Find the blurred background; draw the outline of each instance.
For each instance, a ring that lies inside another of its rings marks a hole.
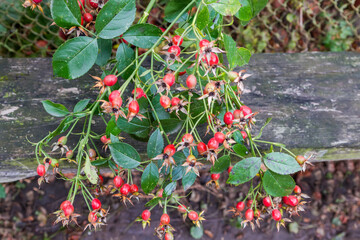
[[[253,53],[274,52],[334,51],[355,51],[360,52],[360,0],[270,0],[264,10],[246,26],[241,26],[235,17],[234,23],[225,30],[237,40],[238,45],[250,49]],[[52,26],[48,0],[43,1],[44,14],[37,10],[33,11],[23,8],[21,0],[1,0],[0,11],[0,57],[38,57],[51,56],[66,37],[60,32],[58,26]],[[166,1],[160,0],[148,19],[150,23],[165,27],[166,23],[163,19],[163,8]],[[137,2],[139,13],[145,9],[148,1],[142,0]],[[228,18],[229,23],[232,18]]]

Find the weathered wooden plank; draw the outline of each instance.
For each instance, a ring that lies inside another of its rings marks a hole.
[[[302,53],[300,54],[258,54],[253,56],[248,66],[243,68],[254,75],[246,81],[246,91],[242,98],[245,103],[261,113],[257,116],[258,129],[268,116],[274,119],[264,131],[263,138],[285,144],[299,153],[312,152],[318,153],[316,161],[360,159],[360,54],[354,53]],[[75,80],[68,80],[52,77],[51,59],[0,59],[0,86],[2,97],[0,101],[0,182],[10,181],[34,175],[36,164],[34,160],[33,147],[27,142],[26,137],[32,141],[37,141],[58,125],[59,119],[49,117],[42,108],[41,101],[47,99],[66,105],[70,110],[78,100],[88,97],[95,97],[96,93],[89,89],[94,81],[88,76]],[[94,125],[95,131],[104,132],[105,128],[100,122]],[[138,150],[143,151],[145,144],[136,144]]]

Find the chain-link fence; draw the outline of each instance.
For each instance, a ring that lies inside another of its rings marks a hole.
[[[237,41],[239,45],[244,46],[255,52],[290,52],[313,51],[360,51],[360,0],[270,0],[265,9],[247,25],[243,26],[234,18],[234,24],[226,29]],[[35,57],[52,55],[58,46],[63,42],[66,37],[56,26],[52,26],[49,7],[49,1],[43,1],[44,15],[37,8],[33,11],[22,7],[23,0],[2,0],[0,7],[0,57]],[[149,22],[164,27],[163,12],[164,1],[159,1],[157,6],[153,9],[149,18]],[[139,13],[144,9],[148,1],[142,0],[137,2]],[[231,18],[226,19],[231,22]]]

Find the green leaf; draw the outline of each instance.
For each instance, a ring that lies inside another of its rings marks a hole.
[[[80,9],[78,5],[77,0],[52,0],[50,6],[51,14],[52,18],[56,24],[60,27],[68,29],[74,26],[81,26],[81,14]]]
[[[117,124],[118,128],[127,133],[132,134],[143,133],[147,133],[147,135],[150,131],[150,123],[148,119],[143,119],[141,120],[137,118],[136,117],[129,122],[127,121],[129,120],[120,117],[117,122]]]
[[[157,27],[155,25],[149,24],[143,23],[145,24],[137,24],[132,26],[123,34],[123,38],[130,43],[138,47],[143,48],[151,48],[157,41],[162,34],[162,31]]]
[[[53,116],[58,117],[63,117],[69,114],[70,113],[67,108],[63,105],[62,104],[58,104],[54,103],[49,100],[46,100],[42,101],[43,106],[47,113],[48,113]]]
[[[244,183],[250,180],[259,172],[261,165],[261,159],[257,157],[250,157],[252,158],[247,158],[240,161],[234,165],[230,173],[228,178],[227,183],[237,185]]]
[[[192,0],[180,0],[182,1],[176,0],[170,0],[166,5],[164,13],[165,14],[165,18],[164,19],[168,22],[173,22],[175,19],[183,10],[191,1]],[[183,22],[187,20],[188,14],[186,11],[177,21],[178,22]]]
[[[91,99],[82,99],[84,100],[80,100],[75,106],[74,109],[74,113],[76,113],[80,112],[84,110],[88,104],[90,100]]]
[[[183,166],[175,166],[173,169],[172,176],[172,180],[175,181],[180,180],[184,176],[186,168]]]
[[[135,19],[136,9],[135,0],[109,0],[101,10],[98,15],[96,19],[95,28],[97,33],[100,38],[111,39],[119,36],[125,32],[132,24]]]
[[[239,0],[242,6],[239,10],[235,15],[238,18],[242,21],[242,25],[244,25],[246,24],[254,17],[265,7],[268,2],[268,0]]]
[[[275,197],[279,197],[286,196],[292,193],[293,190],[295,186],[295,182],[291,176],[287,175],[280,175],[271,171],[272,170],[267,170],[264,175],[262,179],[263,185],[266,192],[270,195]]]
[[[240,131],[238,130],[239,131],[235,131],[233,134],[234,139],[237,143],[242,144],[244,143],[244,140]]]
[[[227,169],[230,165],[230,156],[226,155],[223,156],[216,160],[214,165],[210,168],[211,173],[221,173]]]
[[[239,155],[244,157],[245,156],[249,153],[248,149],[242,144],[235,144],[233,147],[233,149],[235,152],[236,153]]]
[[[201,224],[198,228],[198,226],[192,226],[190,230],[190,232],[191,236],[195,239],[201,239],[203,235],[203,227]]]
[[[192,170],[190,171],[186,174],[183,176],[182,180],[182,184],[185,191],[193,185],[196,179],[197,176]]]
[[[90,69],[94,64],[97,58],[98,50],[97,40],[89,37],[77,37],[67,41],[58,48],[53,57],[53,70],[55,76],[61,77],[69,79],[73,79],[81,76],[90,70]]]
[[[159,197],[154,197],[154,198],[148,201],[145,205],[145,207],[149,207],[150,209],[150,207],[158,205],[161,200],[161,198]]]
[[[149,158],[151,159],[162,153],[162,152],[164,148],[164,141],[161,132],[159,128],[157,128],[151,135],[147,145],[147,153]]]
[[[203,7],[200,11],[197,17],[196,22],[196,26],[201,30],[206,27],[210,20],[210,16],[209,11],[207,7]]]
[[[109,145],[111,153],[112,156],[115,162],[121,167],[129,169],[135,168],[140,165],[140,163],[141,159],[139,154],[131,145],[124,143],[113,143]]]
[[[236,14],[240,8],[241,6],[239,0],[216,0],[218,1],[210,0],[204,1],[209,4],[215,11],[224,16],[231,16]]]
[[[232,38],[231,36],[224,34],[224,43],[227,57],[229,62],[230,68],[233,68],[237,66],[241,66],[246,64],[249,62],[251,55],[250,51],[245,48],[238,48],[236,47],[236,43]]]
[[[269,124],[272,119],[273,118],[267,118],[265,123],[264,124],[261,128],[260,131],[257,136],[256,136],[252,138],[253,140],[261,138],[262,134],[263,131],[265,127]]]
[[[119,143],[120,141],[118,137],[116,135],[110,134],[110,137],[111,143]]]
[[[115,121],[115,116],[113,116],[108,123],[106,127],[106,136],[109,137],[112,135],[117,136],[121,133],[121,129],[117,127],[117,125]]]
[[[237,49],[237,52],[239,56],[240,61],[238,62],[238,66],[242,66],[248,64],[250,60],[251,56],[251,52],[248,49],[241,47]]]
[[[70,126],[71,125],[70,122],[71,120],[72,122],[73,118],[72,116],[66,116],[61,122],[56,129],[56,130],[50,133],[49,136],[48,140],[46,141],[47,143],[54,137],[66,131]]]
[[[173,157],[176,163],[176,165],[180,166],[181,165],[184,163],[187,157],[187,155],[186,157],[183,151],[180,151],[176,152],[173,156]]]
[[[145,194],[147,194],[153,190],[156,186],[158,182],[159,178],[159,174],[157,166],[152,162],[145,168],[145,169],[141,177],[141,187]]]
[[[164,189],[164,196],[170,196],[176,188],[176,181],[174,182],[172,182],[167,185]]]
[[[0,199],[4,199],[6,196],[6,194],[4,186],[0,184]]]
[[[108,164],[108,159],[106,158],[99,158],[91,162],[91,165],[98,167],[98,166],[102,166],[106,164]]]
[[[240,0],[241,5],[242,5],[238,12],[235,16],[241,20],[242,21],[248,21],[252,19],[253,17],[252,0]]]
[[[92,184],[96,184],[98,180],[98,176],[97,171],[95,166],[92,166],[89,156],[87,154],[85,164],[83,169],[85,174],[86,174],[87,178]]]
[[[121,43],[118,47],[116,54],[116,57],[117,63],[116,67],[119,73],[121,72],[132,63],[135,59],[135,53],[133,49],[126,44],[125,43]],[[129,75],[133,72],[135,68],[134,64],[126,71],[127,75],[125,73],[125,76]],[[124,74],[121,75],[124,76]]]
[[[287,154],[279,152],[271,152],[273,153],[266,154],[263,158],[265,164],[268,168],[274,172],[282,175],[286,175],[294,173],[302,170],[302,169],[295,159],[291,156]]]
[[[161,125],[162,125],[164,130],[166,134],[172,134],[176,133],[181,129],[182,125],[185,122],[181,120],[173,118],[174,119],[164,119],[160,120]]]
[[[100,38],[97,40],[98,44],[98,55],[95,63],[100,66],[104,66],[107,62],[110,57],[111,57],[112,47],[112,40],[110,39],[102,39]]]

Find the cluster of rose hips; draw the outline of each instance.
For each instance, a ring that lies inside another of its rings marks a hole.
[[[283,218],[284,212],[288,212],[290,216],[294,215],[298,215],[298,211],[304,211],[302,206],[307,202],[303,201],[303,198],[309,198],[306,194],[301,194],[301,189],[297,184],[293,191],[295,195],[291,195],[280,198],[276,198],[272,199],[268,196],[265,197],[257,203],[252,200],[248,200],[245,205],[245,201],[239,201],[236,205],[236,207],[231,209],[230,212],[233,212],[235,216],[239,216],[244,217],[243,223],[245,227],[247,223],[250,223],[250,226],[254,229],[255,224],[253,222],[255,221],[258,226],[260,226],[260,220],[268,214],[271,215],[273,220],[277,222],[277,228],[279,229],[280,226],[285,226],[285,222],[290,222],[291,220],[287,218]],[[247,208],[244,215],[242,213],[245,209],[246,206]],[[263,205],[261,207],[260,201]]]
[[[210,41],[202,38],[199,42],[199,50],[195,55],[194,72],[186,78],[186,87],[182,86],[174,89],[181,92],[186,90],[191,98],[194,92],[201,96],[197,100],[207,99],[209,110],[205,108],[208,123],[213,131],[213,136],[206,144],[199,139],[195,142],[191,131],[184,134],[180,142],[167,145],[162,153],[151,160],[163,160],[159,173],[165,166],[166,170],[176,164],[173,157],[176,152],[188,148],[190,152],[182,166],[186,167],[185,175],[192,171],[199,176],[198,168],[203,164],[192,153],[195,146],[200,156],[204,157],[214,165],[218,154],[223,148],[232,152],[231,145],[235,143],[231,136],[235,131],[239,130],[244,141],[248,141],[248,135],[251,125],[255,122],[253,110],[238,101],[237,106],[243,105],[232,112],[228,111],[224,114],[223,123],[212,113],[213,100],[217,100],[219,104],[223,102],[222,86],[228,87],[226,80],[210,80],[199,93],[196,89],[198,81],[195,75],[195,64],[205,71],[204,77],[210,73],[217,79],[217,69],[225,70],[219,62],[218,53],[225,52],[215,46],[215,41]],[[302,210],[301,189],[297,186],[294,190],[296,196],[290,195],[281,199],[266,197],[262,200],[263,208],[256,208],[256,202],[248,199],[244,223],[250,223],[253,227],[253,220],[259,221],[265,212],[271,212],[273,219],[282,225],[286,219],[281,218],[284,209],[292,214]],[[141,120],[145,118],[140,112],[139,99],[147,96],[143,89],[136,85],[131,97],[127,100],[125,106],[127,115],[124,111],[122,95],[122,88],[109,92],[108,101],[100,99],[102,112],[114,115],[116,122],[120,116],[131,122],[135,117]],[[176,81],[176,72],[168,70],[163,77],[155,82],[156,94],[160,94],[159,104],[169,113],[175,112],[179,118],[179,111],[188,116],[186,105],[190,104],[190,100],[182,99],[181,94],[175,95],[169,94]],[[112,196],[121,198],[125,205],[128,200],[132,205],[131,198],[140,196],[138,185],[125,183],[120,174],[122,169],[118,168],[118,175],[114,177],[111,193],[116,193]],[[78,0],[79,7],[81,12],[81,25],[88,24],[84,27],[89,28],[100,8],[104,5],[104,1],[90,0]],[[182,63],[180,56],[183,37],[179,35],[165,37],[167,44],[161,53],[166,55],[166,61],[169,66],[176,62]],[[107,211],[101,208],[102,203],[95,197],[91,203],[91,210],[88,216],[89,223],[86,227],[96,227],[104,224]],[[60,210],[55,213],[59,216],[56,222],[62,221],[64,225],[76,220],[79,215],[74,213],[74,208],[70,200],[66,200],[60,205]],[[159,237],[169,240],[174,238],[172,232],[174,230],[170,224],[170,217],[166,212],[166,206],[160,220],[160,225],[155,229]],[[233,71],[227,72],[227,77],[232,83],[236,83],[237,89],[236,98],[240,96],[244,89],[243,81],[251,75],[242,70],[238,73]],[[102,78],[93,76],[97,81],[94,87],[99,87],[100,95],[109,90],[118,82],[117,75],[111,74]],[[198,213],[179,204],[178,209],[184,219],[189,218],[195,225],[200,226],[203,212]],[[44,158],[44,164],[39,164],[37,171],[41,181],[46,180],[46,172],[50,164],[57,170],[58,161],[54,159]],[[74,152],[66,146],[67,136],[63,136],[54,144],[53,151],[60,149],[62,154],[66,152],[66,159],[71,160]],[[150,225],[151,210],[145,209],[137,220],[142,222],[143,226]],[[78,35],[82,33],[87,35],[87,30],[80,26],[67,30],[60,28],[64,33],[69,34],[76,30]],[[239,202],[234,209],[234,213],[240,216],[245,208],[245,202]],[[92,162],[97,158],[95,149],[88,149],[86,154]],[[211,181],[207,184],[214,183],[218,187],[219,174],[211,174]],[[100,139],[106,149],[111,140],[104,135]],[[39,4],[42,0],[25,0],[41,9]],[[296,159],[304,167],[307,160],[300,157]],[[156,193],[157,198],[162,198],[163,188]],[[121,35],[119,40],[127,44]],[[99,176],[100,185],[104,179]],[[182,76],[186,71],[178,73]]]
[[[163,235],[165,240],[170,239],[174,239],[172,232],[173,231],[174,231],[173,227],[170,224],[170,217],[167,213],[163,213],[161,217],[160,218],[160,223],[158,227],[156,228],[156,232],[161,239]],[[177,208],[179,212],[179,213],[183,214],[183,220],[185,221],[187,217],[197,226],[200,226],[201,222],[201,221],[206,220],[202,217],[203,211],[199,214],[195,211],[187,209],[184,205],[180,204],[179,204]],[[145,228],[148,224],[150,227],[150,223],[151,219],[150,218],[151,214],[150,210],[146,209],[145,209],[137,220],[142,222],[143,228]]]

